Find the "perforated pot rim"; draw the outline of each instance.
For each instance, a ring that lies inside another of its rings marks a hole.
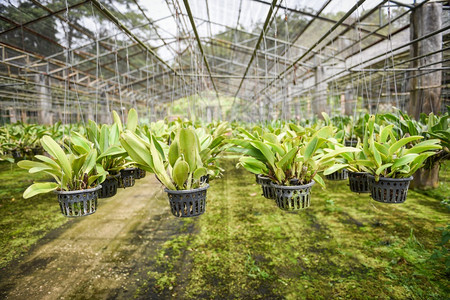
[[[165,188],[164,191],[171,194],[187,194],[191,193],[205,190],[209,188],[210,186],[211,185],[207,184],[204,186],[199,188],[187,190],[172,190]]]
[[[69,191],[59,191],[55,190],[54,192],[58,194],[74,194],[87,192],[91,192],[96,191],[102,188],[102,187],[103,186],[99,185],[94,188],[88,189],[79,190]]]
[[[313,179],[310,183],[303,185],[298,185],[288,186],[278,185],[272,182],[271,183],[272,186],[276,188],[290,190],[294,190],[298,189],[307,188],[312,186],[316,183],[315,182]]]
[[[122,169],[119,171],[131,171],[139,169],[136,167],[133,167],[129,168]]]
[[[121,176],[121,174],[119,173],[115,175],[111,175],[109,174],[108,173],[107,178],[117,178]]]
[[[350,174],[361,175],[371,175],[367,172],[357,172],[349,171],[348,169],[348,173]]]
[[[393,178],[383,177],[379,177],[379,180],[394,182],[410,181],[413,180],[414,177],[412,176],[405,178]],[[368,178],[371,179],[375,179],[375,176],[371,174],[367,174]]]

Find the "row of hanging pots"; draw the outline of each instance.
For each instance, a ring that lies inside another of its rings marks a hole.
[[[117,192],[117,188],[120,187],[127,188],[135,185],[135,179],[139,179],[144,178],[146,174],[145,170],[137,168],[128,168],[120,171],[120,173],[115,175],[108,175],[104,182],[96,187],[91,189],[72,191],[54,191],[58,196],[58,200],[62,214],[67,217],[78,217],[90,215],[96,212],[98,204],[98,198],[108,198],[114,196]]]
[[[401,203],[405,202],[409,185],[413,177],[396,179],[392,178],[380,178],[377,182],[374,176],[367,173],[359,172],[352,172],[344,169],[325,176],[327,180],[332,180],[336,181],[349,179],[349,186],[351,191],[357,193],[370,193],[371,197],[376,201],[384,203]],[[265,198],[275,200],[279,208],[283,210],[298,210],[306,208],[310,206],[310,200],[311,188],[315,183],[314,181],[305,185],[295,185],[294,181],[292,186],[283,186],[273,183],[270,178],[260,175],[256,175],[256,183],[261,185],[262,190],[262,194]]]
[[[370,196],[376,201],[384,203],[401,203],[405,202],[410,182],[412,181],[413,177],[403,178],[388,178],[380,177],[378,181],[376,181],[374,176],[370,174],[362,172],[350,172],[345,169],[326,176],[327,179],[332,180],[345,180],[348,176],[350,191],[357,193],[370,193]]]

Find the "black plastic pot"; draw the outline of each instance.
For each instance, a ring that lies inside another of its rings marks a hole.
[[[346,169],[342,169],[340,170],[328,175],[325,175],[325,178],[328,180],[338,181],[341,180],[346,180],[348,177],[348,170]]]
[[[262,194],[265,198],[270,199],[275,199],[275,196],[273,188],[271,185],[272,181],[269,177],[266,177],[262,175],[258,175],[259,177],[259,184],[261,184],[262,190]]]
[[[135,182],[135,175],[137,171],[137,168],[128,168],[120,170],[119,188],[125,188],[134,186]]]
[[[413,177],[403,178],[395,179],[397,178],[388,178],[380,177],[378,182],[376,181],[374,176],[370,174],[367,175],[368,180],[369,188],[372,198],[376,201],[384,203],[401,203],[405,202],[410,182],[412,181]]]
[[[44,151],[43,147],[37,146],[39,147],[36,147],[32,148],[32,151],[33,155],[43,155]]]
[[[284,186],[278,185],[272,182],[271,185],[274,191],[276,204],[281,210],[291,211],[299,210],[310,207],[310,196],[311,188],[315,183],[315,181],[311,181],[310,183],[303,185]]]
[[[119,182],[120,178],[120,174],[116,174],[118,175],[109,176],[109,174],[102,184],[101,183],[102,187],[98,192],[99,198],[108,198],[113,196],[116,195]]]
[[[140,168],[137,168],[135,175],[135,179],[141,179],[145,177],[146,175],[146,171]]]
[[[257,184],[261,184],[259,177],[260,175],[259,174],[255,174],[255,180]]]
[[[18,161],[23,159],[24,157],[23,151],[15,149],[17,150],[11,150],[11,154],[15,161]]]
[[[344,145],[347,147],[355,147],[357,145],[358,141],[358,140],[353,139],[351,140],[345,140]]]
[[[349,171],[348,174],[349,182],[349,186],[351,191],[357,193],[368,193],[370,192],[367,177],[368,173],[362,172],[353,172]]]
[[[201,177],[200,176],[200,180],[201,184],[208,183],[209,183],[210,177],[210,175],[208,174],[206,175],[205,175]]]
[[[98,192],[103,186],[99,185],[96,187],[91,189],[72,191],[55,191],[58,197],[58,200],[62,214],[67,217],[80,217],[90,215],[96,212],[97,206]]]
[[[207,184],[203,187],[191,190],[170,190],[166,188],[164,192],[167,192],[171,209],[172,214],[176,217],[193,217],[198,216],[204,213],[206,208],[206,201],[207,189],[209,188],[209,184]]]

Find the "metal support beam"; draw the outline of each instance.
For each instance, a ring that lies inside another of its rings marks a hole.
[[[328,30],[326,34],[325,34],[315,43],[305,52],[283,71],[278,75],[276,79],[273,80],[262,89],[258,94],[264,91],[272,85],[277,80],[281,78],[291,69],[305,57],[317,46],[327,37],[338,28],[338,26],[342,24],[355,10],[365,2],[365,0],[359,0],[338,22],[334,24],[334,26]]]
[[[193,17],[188,0],[183,0],[192,28],[198,44],[199,49],[201,53],[207,70],[210,76],[211,81],[216,94],[217,99],[219,99],[219,94],[214,81],[212,75],[208,61],[204,52],[196,26]],[[220,106],[220,99],[219,101],[219,108]]]
[[[134,34],[116,17],[102,4],[97,0],[91,0],[94,6],[98,8],[105,16],[117,26],[129,36],[144,48],[153,56],[160,62],[170,70],[177,76],[181,76],[175,70],[163,59],[156,53],[147,45],[143,42]]]
[[[262,40],[266,30],[268,26],[273,13],[274,8],[277,3],[277,0],[273,0],[265,20],[262,31],[261,32],[252,55],[245,71],[241,81],[235,94],[236,98],[241,88],[249,69],[257,53],[260,44]]]

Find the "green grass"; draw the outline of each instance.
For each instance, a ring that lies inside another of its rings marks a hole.
[[[8,163],[0,163],[0,266],[1,269],[14,259],[18,258],[29,250],[32,245],[52,229],[59,227],[67,221],[59,211],[59,206],[55,195],[51,193],[43,195],[39,195],[29,199],[23,199],[22,194],[25,189],[36,180],[46,180],[50,178],[37,174],[28,174],[28,171],[18,168],[16,165]]]
[[[166,243],[161,251],[159,262],[169,267],[163,272],[148,274],[160,284],[154,288],[161,290],[169,289],[172,296],[193,299],[201,297],[210,298],[279,298],[294,299],[311,298],[390,299],[445,299],[449,293],[447,274],[443,262],[429,259],[440,240],[441,234],[438,228],[448,225],[449,209],[440,200],[412,191],[404,204],[392,205],[375,202],[367,195],[352,194],[349,190],[346,182],[328,182],[327,191],[314,185],[311,208],[297,213],[287,213],[277,208],[273,200],[264,199],[253,175],[234,168],[235,161],[225,161],[226,173],[224,178],[213,182],[208,192],[207,212],[195,219],[196,233],[181,233]],[[443,175],[448,177],[448,168]],[[186,256],[180,255],[184,251]]]

